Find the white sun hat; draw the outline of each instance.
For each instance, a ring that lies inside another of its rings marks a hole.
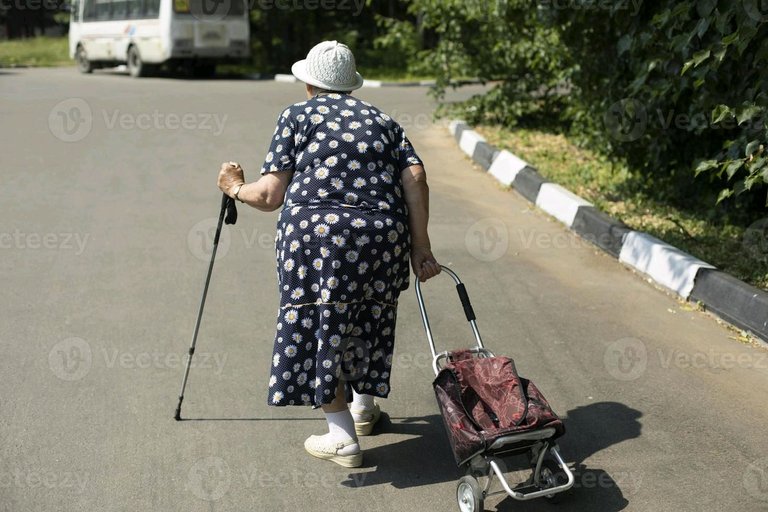
[[[360,88],[363,84],[363,78],[356,70],[355,58],[351,50],[345,45],[336,41],[323,41],[312,48],[309,52],[306,59],[295,62],[292,67],[292,74],[301,81],[320,88],[333,91],[350,91]]]

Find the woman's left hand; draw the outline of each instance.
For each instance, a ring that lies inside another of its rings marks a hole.
[[[410,254],[410,259],[412,267],[419,281],[423,282],[437,275],[441,272],[441,268],[429,247],[424,247],[412,246]]]
[[[218,177],[218,186],[224,193],[230,197],[233,197],[234,189],[239,185],[244,184],[244,172],[241,166],[235,162],[224,162],[221,166]]]

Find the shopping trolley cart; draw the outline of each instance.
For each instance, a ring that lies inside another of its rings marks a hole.
[[[433,360],[432,365],[436,376],[433,385],[456,462],[467,474],[459,480],[457,487],[457,500],[461,512],[482,512],[485,498],[505,493],[517,500],[528,500],[541,497],[552,498],[574,486],[574,476],[560,454],[556,439],[565,433],[564,426],[535,385],[517,374],[513,359],[497,356],[484,347],[476,322],[476,318],[466,288],[455,272],[441,265],[442,270],[455,281],[458,294],[476,341],[474,348],[437,353],[422,294],[420,282],[416,280],[415,290]],[[532,470],[530,478],[512,487],[507,481],[504,470],[507,458],[528,456]],[[490,492],[494,478],[498,478],[503,490]]]

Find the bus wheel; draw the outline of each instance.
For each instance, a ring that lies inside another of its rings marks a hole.
[[[148,76],[151,70],[151,67],[143,62],[136,46],[130,46],[127,53],[127,65],[130,76],[135,77],[144,77]]]
[[[194,64],[192,71],[194,77],[201,78],[211,78],[215,76],[216,70],[216,64]]]
[[[76,63],[78,69],[81,73],[86,74],[92,73],[94,67],[92,63],[88,60],[86,52],[82,45],[78,45],[75,56]]]

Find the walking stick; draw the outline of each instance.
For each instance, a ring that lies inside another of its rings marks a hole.
[[[237,210],[234,200],[225,194],[223,194],[220,212],[214,239],[210,263],[208,269],[201,301],[189,351],[177,406],[174,417],[176,421],[181,421],[181,409],[185,388],[187,383],[191,365],[191,361],[194,353],[202,316],[215,259],[223,222],[226,214],[226,225],[235,224],[237,220]]]

